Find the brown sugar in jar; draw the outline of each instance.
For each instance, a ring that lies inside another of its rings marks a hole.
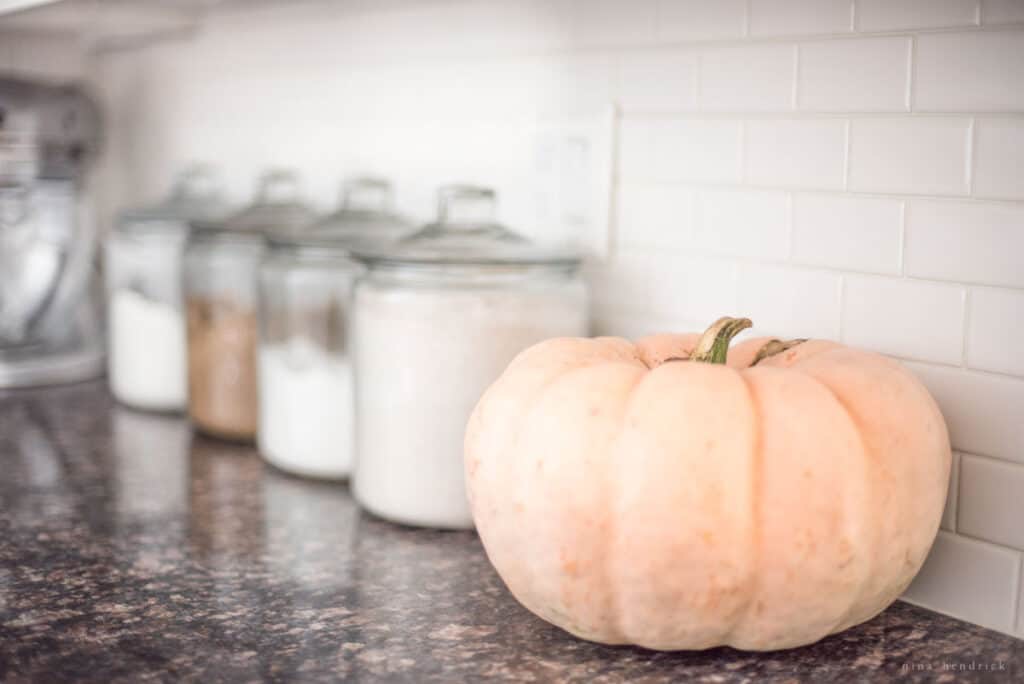
[[[192,297],[187,304],[189,413],[192,420],[201,431],[221,438],[250,441],[256,437],[258,409],[256,357],[257,324],[255,312],[230,301],[210,298]]]

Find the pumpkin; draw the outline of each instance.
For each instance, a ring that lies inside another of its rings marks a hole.
[[[473,516],[488,557],[514,596],[534,614],[584,639],[663,650],[698,649],[727,645],[746,650],[772,650],[804,645],[872,618],[896,599],[919,571],[937,532],[948,484],[951,456],[946,427],[938,408],[923,386],[895,360],[828,341],[750,339],[729,349],[731,338],[751,323],[746,319],[722,318],[701,335],[659,335],[632,342],[617,338],[552,338],[523,351],[481,398],[469,421],[465,438],[465,476]]]

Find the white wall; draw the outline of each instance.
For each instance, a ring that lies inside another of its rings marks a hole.
[[[437,183],[458,178],[493,183],[501,190],[503,218],[522,228],[536,214],[537,122],[598,117],[610,101],[620,107],[608,255],[596,267],[600,330],[630,335],[653,331],[699,329],[722,313],[750,315],[761,332],[837,339],[903,358],[930,388],[945,411],[957,457],[946,516],[930,560],[907,594],[912,601],[1010,633],[1024,635],[1021,565],[1024,546],[1024,102],[1024,0],[612,0],[432,1],[373,4],[293,3],[291,7],[215,13],[196,39],[103,56],[93,74],[113,123],[102,197],[106,217],[119,205],[157,196],[185,161],[204,158],[221,162],[234,200],[244,199],[260,166],[293,165],[303,171],[312,199],[327,207],[345,174],[372,170],[396,178],[403,210],[427,219]]]

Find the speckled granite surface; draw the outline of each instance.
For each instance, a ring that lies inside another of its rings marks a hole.
[[[1024,680],[1024,642],[898,602],[872,622],[809,647],[775,654],[749,654],[726,649],[697,653],[655,653],[629,648],[610,648],[579,641],[533,617],[513,600],[490,567],[475,534],[404,529],[361,515],[344,487],[294,479],[264,467],[252,450],[193,438],[183,420],[135,413],[112,405],[101,383],[0,395],[0,678],[4,681],[378,681],[441,682],[495,680],[542,682],[741,681]]]

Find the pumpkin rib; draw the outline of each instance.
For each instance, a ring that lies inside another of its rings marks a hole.
[[[617,427],[614,431],[615,437],[609,444],[606,450],[609,456],[609,462],[613,462],[618,451],[626,421],[629,415],[639,387],[652,375],[652,370],[648,368],[640,373],[631,387],[623,404]],[[618,537],[617,516],[611,515],[609,519],[609,523],[605,539],[606,552],[602,564],[602,576],[608,579],[612,574],[609,564],[610,559],[616,557],[615,541]],[[621,604],[620,591],[610,591],[613,617],[613,630],[615,634],[616,643],[628,643],[622,620],[625,613]],[[606,494],[610,491],[609,480],[617,475],[614,468],[608,468],[602,483],[602,489]]]
[[[801,367],[802,363],[808,360],[843,348],[838,346],[821,350],[804,358],[787,368],[793,370],[812,380],[824,389],[832,398],[850,424],[856,437],[862,460],[867,468],[875,469],[877,460],[868,448],[863,436],[863,427],[850,409],[827,382]],[[846,624],[859,604],[874,574],[873,563],[870,563],[870,554],[864,554],[869,562],[855,592],[851,592],[851,599],[841,618],[826,634],[834,634],[851,626]],[[857,547],[872,546],[875,540],[865,540],[862,532],[856,536],[847,534],[848,538],[857,540]],[[846,513],[844,508],[844,518]]]
[[[748,618],[755,605],[761,584],[755,571],[760,565],[763,552],[762,518],[764,475],[763,433],[761,412],[754,395],[749,379],[742,369],[733,369],[742,381],[747,393],[748,400],[754,420],[754,431],[750,462],[753,472],[751,479],[751,530],[750,583],[746,607],[737,616],[723,640],[724,644],[732,644],[737,630]]]
[[[622,405],[628,405],[633,389],[648,375],[648,371],[622,358],[595,358],[591,363],[562,369],[558,371],[533,391],[522,403],[524,408],[516,419],[514,431],[515,441],[505,446],[506,453],[515,453],[521,448],[521,439],[525,432],[523,427],[528,424],[538,405],[542,404],[545,396],[561,385],[572,382],[579,376],[589,373],[597,369],[603,370],[613,366],[620,366],[634,372],[637,378],[630,387],[630,391]],[[528,585],[538,585],[537,576],[538,566],[526,562],[523,566],[527,571]],[[546,620],[551,618],[534,609],[532,601],[526,601],[517,596],[519,601]],[[614,592],[608,592],[609,604],[617,609]],[[517,492],[512,496],[516,501],[524,498],[518,488],[517,482]],[[602,565],[601,575],[607,577],[607,569]],[[557,610],[552,606],[544,606],[548,610]],[[624,637],[620,634],[621,643],[625,643]],[[583,631],[577,626],[576,633]],[[507,457],[503,453],[502,458],[507,461]],[[623,422],[627,413],[623,412]],[[524,534],[530,532],[524,528]]]

